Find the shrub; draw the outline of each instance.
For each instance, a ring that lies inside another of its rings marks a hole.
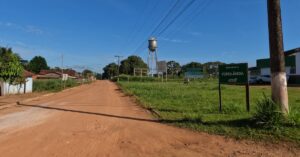
[[[256,112],[254,115],[254,120],[256,124],[257,125],[261,127],[268,128],[278,128],[283,122],[285,118],[282,112],[280,111],[279,106],[279,105],[274,102],[269,98],[267,98],[264,94],[264,98],[261,100],[257,102]]]
[[[53,91],[53,92],[62,90],[62,84],[61,80],[58,80],[51,79],[47,80],[34,80],[33,83],[33,90],[34,92],[49,91]],[[70,80],[72,79],[65,81],[65,87],[68,88],[76,86],[77,84],[76,80]]]
[[[137,76],[121,75],[119,77],[119,81],[132,81],[136,82],[134,81],[146,82],[150,82],[159,81],[159,78],[143,76],[144,77]],[[118,77],[115,77],[111,80],[116,81],[118,80]]]

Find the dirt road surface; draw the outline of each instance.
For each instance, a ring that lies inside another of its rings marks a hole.
[[[238,141],[218,136],[186,130],[158,123],[155,119],[151,118],[151,114],[147,111],[141,108],[130,98],[126,96],[120,91],[116,85],[108,81],[99,81],[92,84],[79,87],[47,97],[43,97],[34,101],[23,103],[21,102],[19,106],[11,108],[9,114],[0,114],[0,156],[3,157],[137,157],[135,156],[146,157],[150,156],[157,157],[183,157],[236,156],[282,156],[286,157],[291,156],[299,156],[300,150],[285,144],[278,145],[257,143],[249,141]]]

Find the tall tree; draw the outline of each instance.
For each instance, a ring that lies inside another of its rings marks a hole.
[[[133,75],[134,71],[134,68],[147,68],[147,64],[140,58],[142,57],[136,56],[129,56],[128,58],[122,61],[121,60],[120,73],[124,74]]]
[[[285,59],[284,52],[282,26],[281,13],[280,0],[268,0],[268,12],[269,34],[269,42],[270,52],[271,74],[271,79],[272,97],[273,101],[281,105],[281,108],[282,112],[288,114],[289,111],[288,98],[287,83],[285,67]]]
[[[104,73],[103,73],[102,77],[106,79],[110,79],[115,76],[117,76],[118,72],[118,65],[114,63],[111,63],[107,65],[103,68]]]
[[[36,56],[29,62],[28,69],[28,70],[37,74],[40,73],[41,70],[48,70],[49,68],[48,66],[45,58],[41,56]]]
[[[174,61],[170,61],[168,62],[167,63],[167,70],[168,74],[173,76],[178,74],[180,72],[181,68],[180,64],[178,62]]]
[[[188,70],[186,69],[193,68],[203,68],[203,65],[201,63],[197,62],[191,62],[187,64],[182,66],[182,71],[185,72]]]
[[[203,69],[205,74],[209,76],[216,77],[218,73],[218,66],[224,64],[224,63],[217,61],[215,62],[208,62],[203,64]]]
[[[92,76],[93,74],[94,73],[90,70],[88,69],[84,69],[86,70],[83,70],[82,74],[84,78],[88,78]]]
[[[0,79],[1,79],[6,82],[13,83],[19,78],[21,78],[23,75],[23,68],[21,64],[19,56],[12,52],[14,51],[11,50],[13,49],[0,47]]]

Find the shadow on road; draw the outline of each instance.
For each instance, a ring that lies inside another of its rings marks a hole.
[[[54,110],[68,112],[78,113],[85,114],[101,116],[116,118],[131,120],[141,121],[150,122],[154,122],[158,123],[162,121],[159,120],[155,120],[147,119],[132,117],[123,116],[107,114],[103,113],[90,112],[86,111],[75,110],[59,108],[46,106],[32,105],[26,104],[22,104],[19,102],[17,102],[17,105],[21,106],[32,107],[44,109]]]

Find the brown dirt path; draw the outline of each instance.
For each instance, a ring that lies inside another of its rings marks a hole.
[[[138,156],[145,157],[151,156],[160,157],[173,157],[180,156],[184,157],[233,156],[299,156],[300,150],[296,148],[286,145],[264,144],[247,141],[238,141],[218,136],[195,132],[158,123],[149,113],[135,104],[130,98],[123,95],[115,84],[107,81],[98,81],[98,82],[63,92],[28,103],[22,103],[18,106],[25,109],[24,110],[0,116],[0,156],[7,157],[49,157],[120,157],[134,157]]]

